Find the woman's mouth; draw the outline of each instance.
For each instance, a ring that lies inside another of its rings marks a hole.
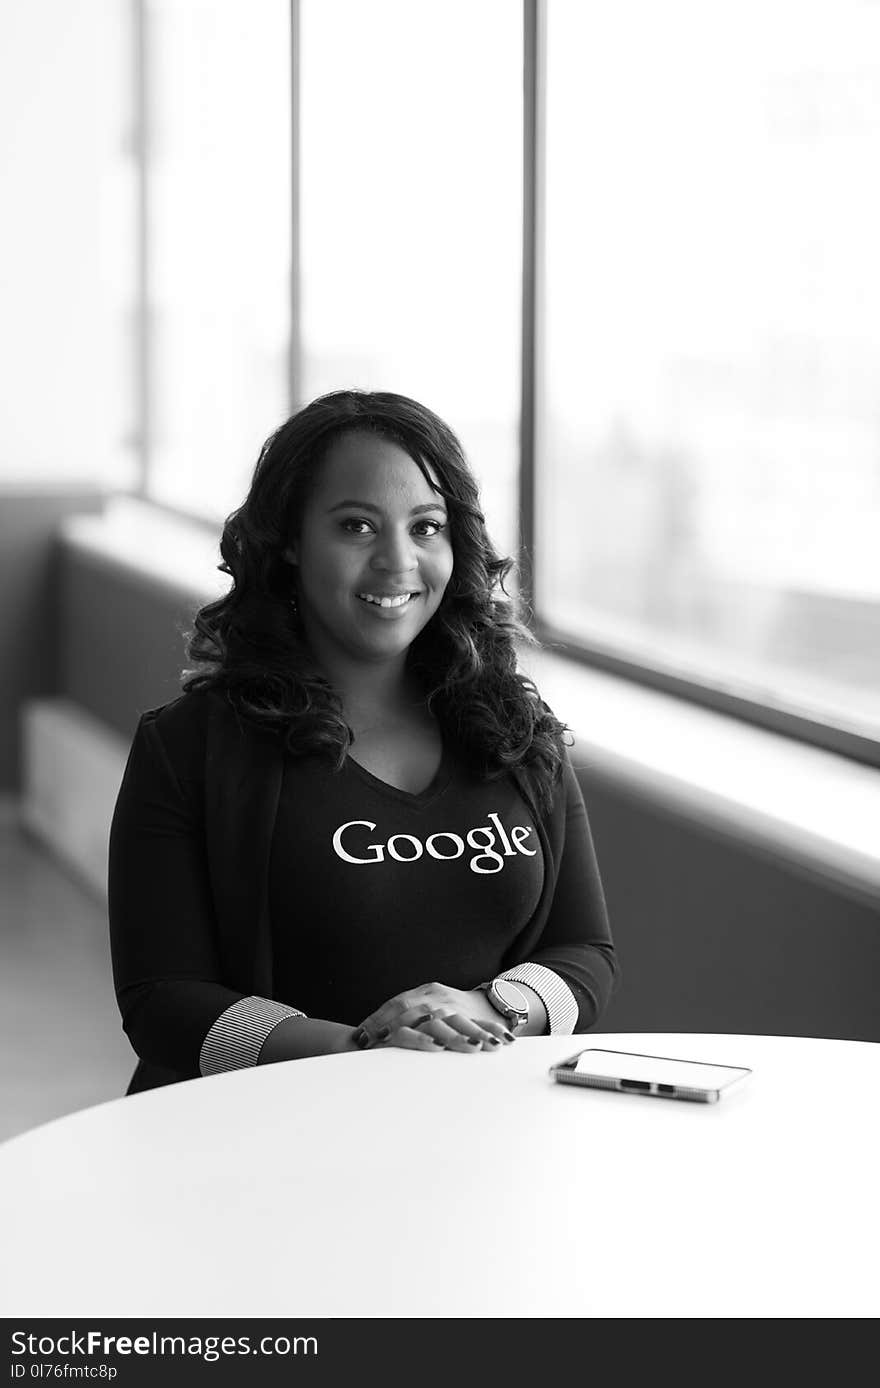
[[[383,610],[396,610],[404,608],[419,596],[419,592],[410,592],[398,594],[376,594],[368,592],[362,592],[355,595],[362,601]]]

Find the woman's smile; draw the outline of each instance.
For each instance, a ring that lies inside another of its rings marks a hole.
[[[390,616],[403,614],[405,609],[410,609],[415,603],[420,595],[418,591],[411,591],[400,594],[382,594],[374,592],[362,592],[357,594],[358,598],[367,605],[378,609],[377,615]]]

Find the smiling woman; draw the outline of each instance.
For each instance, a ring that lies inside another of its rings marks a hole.
[[[512,562],[496,555],[486,532],[476,484],[454,433],[426,407],[398,394],[347,391],[318,398],[275,432],[261,451],[247,499],[225,524],[220,548],[231,589],[196,616],[181,697],[141,718],[114,814],[110,847],[110,913],[115,983],[125,1028],[141,1061],[130,1091],[244,1066],[386,1044],[427,1051],[492,1052],[524,1033],[583,1031],[599,1019],[617,970],[585,809],[563,742],[564,727],[517,668],[516,640],[526,637],[502,584]]]
[[[343,435],[329,448],[314,489],[299,522],[299,532],[284,556],[295,567],[296,603],[310,649],[333,683],[348,680],[340,667],[364,660],[382,660],[386,665],[386,680],[401,685],[407,650],[440,606],[453,570],[453,555],[448,533],[447,513],[436,473],[426,465],[420,467],[399,445],[377,435],[353,432]],[[353,682],[362,687],[362,672],[356,668]]]

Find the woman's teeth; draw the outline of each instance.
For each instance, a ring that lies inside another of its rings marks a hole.
[[[396,607],[400,607],[409,601],[414,595],[410,593],[394,597],[380,597],[366,593],[361,593],[356,596],[365,601],[385,608]]]

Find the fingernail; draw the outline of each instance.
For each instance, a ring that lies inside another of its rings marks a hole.
[[[358,1028],[354,1033],[353,1038],[354,1042],[358,1048],[365,1048],[369,1046],[370,1042],[369,1034],[362,1028]]]
[[[380,1042],[385,1040],[391,1035],[391,1028],[388,1026],[383,1026],[377,1033],[377,1038]]]
[[[473,1037],[468,1039],[468,1043],[472,1046],[478,1046],[482,1044],[481,1038],[477,1037]]]
[[[508,1042],[511,1042],[515,1040],[515,1038],[513,1034],[506,1030],[502,1033]]]
[[[500,1038],[491,1034],[488,1039],[490,1044],[494,1046],[499,1046],[501,1043]]]
[[[414,1028],[420,1026],[426,1021],[430,1020],[432,1016],[432,1012],[425,1012],[425,1013],[416,1018],[410,1025]]]

